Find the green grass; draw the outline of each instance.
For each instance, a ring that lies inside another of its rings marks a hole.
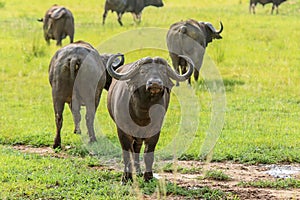
[[[1,199],[133,199],[139,195],[158,195],[162,198],[168,195],[180,196],[190,198],[197,198],[202,197],[206,199],[217,199],[224,198],[231,195],[218,190],[209,189],[208,187],[191,189],[182,187],[172,183],[156,180],[146,183],[139,177],[137,188],[133,185],[129,184],[125,185],[120,185],[121,172],[112,171],[106,166],[102,166],[99,161],[92,157],[79,158],[77,157],[63,158],[65,159],[46,156],[42,156],[34,154],[22,153],[0,145],[0,159],[1,163],[0,174],[0,187],[1,191],[0,196]]]
[[[173,196],[175,195],[183,198],[192,199],[198,198],[207,199],[220,199],[227,198],[234,199],[232,194],[227,194],[219,190],[211,190],[211,189],[207,187],[199,188],[179,187],[176,185],[168,182],[166,183],[164,182],[152,181],[149,183],[141,182],[140,185],[141,188],[143,193],[150,195],[156,192],[157,196],[157,198],[163,198],[167,195],[168,196]]]
[[[1,146],[0,154],[1,156],[0,185],[1,189],[0,198],[3,199],[40,199],[79,199],[86,198],[91,199],[101,197],[106,199],[110,197],[116,199],[130,197],[129,187],[121,186],[120,183],[121,172],[116,172],[103,169],[101,170],[94,170],[90,168],[87,159],[71,158],[62,159],[51,157],[45,157],[33,154],[21,153],[17,151]]]
[[[267,8],[259,10],[255,16],[249,14],[246,1],[227,1],[220,2],[203,1],[199,4],[191,1],[180,7],[180,2],[168,1],[163,9],[147,8],[144,13],[142,24],[138,26],[134,25],[130,14],[125,14],[123,19],[125,26],[119,27],[115,15],[109,14],[106,25],[102,27],[101,22],[102,5],[93,0],[89,5],[71,4],[67,1],[61,2],[74,11],[76,26],[75,39],[83,39],[97,47],[114,36],[142,27],[151,27],[168,28],[170,24],[181,19],[192,18],[204,21],[211,21],[218,29],[218,21],[222,20],[224,26],[223,39],[215,41],[208,46],[206,54],[213,60],[221,74],[226,91],[226,113],[224,126],[213,155],[214,161],[229,160],[256,163],[299,162],[299,143],[298,136],[299,124],[297,120],[300,116],[299,101],[299,76],[300,70],[298,53],[299,47],[298,2],[293,0],[280,6],[280,15],[270,15],[264,12]],[[0,34],[1,42],[1,98],[1,118],[0,143],[5,144],[28,144],[36,146],[50,146],[53,140],[55,127],[50,88],[47,76],[47,69],[51,57],[58,48],[53,43],[49,46],[43,41],[41,24],[37,22],[36,18],[41,17],[48,6],[40,4],[36,2],[26,9],[17,1],[10,1],[5,3],[1,13],[1,30]],[[194,139],[186,152],[179,152],[182,158],[199,159],[200,149],[211,120],[211,96],[206,87],[206,83],[203,79],[193,85],[200,111],[192,120],[198,118],[193,126],[197,128]],[[181,123],[181,110],[174,94],[162,132],[162,136],[159,142],[158,149],[164,149],[175,136]],[[118,142],[115,132],[115,128],[106,110],[106,91],[104,91],[98,111],[96,124],[98,128],[97,132],[102,132],[118,147]],[[70,111],[66,107],[62,136],[63,144],[75,147],[81,146],[81,139],[72,134],[73,125]],[[167,52],[153,49],[147,50],[140,50],[125,53],[127,62],[132,61],[147,55],[155,56],[159,55],[168,59]],[[114,51],[118,52],[118,45],[114,45]],[[150,37],[144,43],[151,43]],[[67,38],[62,44],[69,43]],[[160,20],[154,20],[159,14]],[[184,10],[189,10],[188,16]]]
[[[2,2],[1,0],[0,4],[0,8],[6,7],[5,6],[5,2]]]
[[[227,181],[231,179],[230,176],[229,176],[222,171],[220,170],[209,170],[205,172],[204,178],[207,179],[215,180],[220,181]]]
[[[150,7],[144,10],[140,26],[134,25],[130,14],[124,14],[123,19],[124,27],[119,27],[115,14],[109,13],[105,26],[101,26],[104,1],[91,0],[87,2],[64,0],[59,2],[73,11],[75,19],[75,40],[84,40],[99,48],[100,53],[105,52],[106,47],[112,44],[112,53],[121,52],[125,44],[130,46],[130,39],[142,39],[135,48],[125,52],[127,63],[148,55],[164,57],[170,61],[166,49],[144,49],[147,45],[162,46],[154,38],[160,37],[172,23],[189,18],[193,18],[202,21],[209,21],[218,29],[220,19],[224,25],[223,39],[215,41],[208,46],[202,72],[215,64],[223,79],[226,95],[225,122],[211,157],[212,161],[222,161],[229,160],[245,163],[280,163],[300,162],[299,120],[300,116],[300,74],[299,43],[300,33],[299,18],[300,0],[290,0],[281,5],[279,15],[270,15],[270,5],[258,6],[256,16],[248,13],[248,0],[211,0],[195,1],[165,0],[165,7],[159,9]],[[43,39],[42,24],[35,20],[41,18],[49,7],[56,2],[52,1],[47,2],[31,1],[11,0],[13,1],[0,1],[0,61],[0,144],[5,145],[22,144],[36,146],[51,146],[54,138],[55,126],[50,87],[48,80],[48,66],[51,58],[58,49],[53,40],[48,47]],[[157,149],[158,158],[171,158],[174,154],[180,159],[189,159],[198,160],[202,158],[201,153],[202,145],[211,123],[212,105],[211,93],[207,90],[209,83],[202,78],[198,83],[193,82],[190,96],[196,99],[196,107],[182,108],[180,104],[181,97],[173,92],[170,105]],[[72,155],[83,157],[91,153],[101,157],[107,155],[120,158],[120,148],[114,124],[107,113],[106,104],[106,91],[104,91],[96,117],[95,126],[99,143],[91,147],[86,145],[86,131],[83,132],[83,138],[72,133],[73,129],[72,115],[66,105],[64,113],[64,122],[62,132],[62,145],[71,147],[65,150]],[[27,188],[25,175],[16,186],[8,186],[17,188],[34,195],[34,190],[43,190],[46,186],[30,180]],[[17,167],[18,172],[24,172],[32,167],[28,161]],[[162,28],[149,36],[138,28]],[[8,172],[12,167],[9,158],[2,158],[8,165],[5,173],[10,174],[15,172]],[[31,157],[36,166],[35,170],[39,171],[38,161],[47,162],[41,158]],[[56,185],[55,180],[45,176],[45,184]],[[180,129],[182,122],[187,119],[191,126]],[[66,163],[61,160],[53,164],[55,168]],[[67,173],[85,168],[76,169],[70,165]],[[194,113],[182,119],[185,111]],[[71,189],[72,181],[67,180],[66,187]],[[63,46],[69,43],[68,39],[64,39]],[[118,36],[122,36],[117,42],[113,42]],[[114,179],[118,179],[120,175],[113,175]],[[130,34],[134,29],[137,36]],[[0,169],[4,169],[2,162]],[[93,174],[86,179],[93,178]],[[12,177],[15,181],[19,177]],[[56,170],[54,175],[59,176]],[[44,177],[38,176],[36,180]],[[70,191],[73,195],[76,191]]]

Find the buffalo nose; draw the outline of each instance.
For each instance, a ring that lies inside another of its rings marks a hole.
[[[146,90],[150,92],[152,96],[153,95],[158,94],[163,90],[163,82],[159,79],[150,79],[149,81],[148,79],[146,86]]]
[[[150,87],[162,87],[162,83],[163,84],[161,80],[159,79],[151,79],[147,81],[147,85],[148,89]]]

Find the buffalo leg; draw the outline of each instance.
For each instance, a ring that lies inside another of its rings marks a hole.
[[[199,72],[196,68],[194,71],[194,77],[195,81],[197,81],[199,77]]]
[[[94,104],[93,106],[89,105],[91,106],[86,106],[86,125],[88,130],[89,140],[90,143],[96,142],[96,140],[94,128],[95,109]]]
[[[276,14],[280,13],[278,11],[278,6],[274,4],[273,4],[271,12],[272,15],[274,11],[276,8]]]
[[[159,138],[160,132],[159,133],[149,138],[145,139],[145,145],[144,156],[144,160],[146,168],[146,170],[144,174],[144,180],[147,181],[151,180],[153,178],[152,165],[153,167],[154,157],[154,151]]]
[[[251,10],[252,8],[252,13],[255,14],[255,10],[256,4],[252,3],[250,6],[250,12],[251,14]]]
[[[119,24],[122,26],[123,26],[123,24],[121,20],[122,18],[122,13],[117,13],[118,19]]]
[[[132,171],[133,173],[132,164],[132,157],[131,157],[133,150],[133,145],[132,147],[133,142],[133,138],[125,133],[119,128],[117,128],[118,136],[122,149],[122,154],[124,165],[124,172],[122,178],[122,184],[126,184],[128,181],[132,181]]]
[[[96,138],[94,128],[94,123],[96,111],[100,101],[102,90],[103,89],[97,89],[95,96],[95,101],[93,105],[93,103],[89,103],[87,104],[91,106],[86,106],[86,125],[88,129],[89,139],[90,137],[90,143],[97,141]],[[92,100],[88,101],[91,102]],[[80,105],[81,104],[77,105],[80,106]]]
[[[136,13],[132,13],[134,22],[138,24],[141,22],[141,13],[135,14]]]
[[[50,45],[50,37],[48,35],[44,35],[45,40],[47,43],[47,45]]]
[[[141,21],[142,13],[140,13],[136,15],[137,17],[137,23],[139,24]]]
[[[134,164],[137,175],[139,176],[141,175],[140,162],[139,160],[140,152],[142,145],[143,141],[140,139],[135,139],[133,145],[134,155],[133,153],[134,157],[133,155],[134,159]]]
[[[70,34],[69,39],[70,37],[70,43],[73,43],[74,39],[74,38],[73,34],[72,37]]]
[[[271,13],[272,15],[275,8],[275,5],[273,3]]]
[[[105,20],[107,16],[107,12],[109,11],[105,10],[103,14],[103,18],[102,22],[103,26],[105,24]]]
[[[100,102],[101,97],[103,88],[98,86],[98,88],[95,95],[95,111],[96,111]]]
[[[54,101],[54,110],[55,114],[56,128],[56,136],[54,140],[53,148],[55,149],[57,148],[61,148],[61,134],[60,136],[63,121],[63,117],[64,103],[63,101],[59,102],[60,101]]]
[[[62,40],[63,39],[59,38],[57,40],[56,46],[62,46]]]
[[[133,18],[134,22],[137,22],[137,15],[134,13],[132,13]]]
[[[81,134],[80,124],[81,118],[80,109],[80,105],[78,101],[74,99],[73,99],[71,104],[69,104],[69,106],[73,116],[73,120],[75,125],[74,132],[76,134]]]

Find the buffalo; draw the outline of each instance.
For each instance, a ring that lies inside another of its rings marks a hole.
[[[258,3],[262,4],[264,6],[266,4],[270,3],[274,4],[272,6],[271,14],[273,14],[274,9],[276,9],[276,14],[280,13],[278,12],[278,8],[280,4],[286,1],[287,0],[250,0],[249,12],[251,13],[251,9],[254,15],[255,13],[255,8],[257,4]]]
[[[186,81],[193,73],[194,65],[188,57],[184,56],[179,56],[187,62],[189,67],[186,73],[182,75],[176,74],[165,60],[159,57],[152,58],[148,57],[143,58],[133,63],[121,66],[117,71],[113,69],[112,63],[118,54],[110,58],[107,64],[107,72],[114,78],[109,89],[108,94],[107,105],[109,113],[116,125],[119,140],[121,144],[124,164],[124,171],[122,179],[122,184],[132,179],[133,166],[138,175],[142,175],[139,160],[140,151],[143,144],[145,144],[144,153],[145,171],[143,180],[148,181],[153,178],[152,167],[154,160],[154,151],[159,138],[164,117],[168,108],[170,97],[170,93],[173,86],[171,79],[178,81]]]
[[[202,65],[205,50],[208,44],[214,39],[222,39],[222,36],[220,34],[223,30],[223,25],[221,21],[220,23],[221,27],[219,31],[216,31],[212,24],[207,22],[199,22],[190,18],[189,20],[185,21],[178,22],[171,25],[167,33],[166,39],[170,57],[171,57],[172,63],[176,71],[179,73],[179,65],[181,68],[182,73],[186,73],[186,60],[179,57],[179,55],[185,55],[192,59],[195,64],[194,74],[194,78],[197,82],[199,76],[199,72]],[[188,81],[189,85],[191,83],[191,79],[189,77]],[[179,85],[178,80],[176,85]]]
[[[103,25],[105,24],[105,20],[108,12],[110,9],[112,12],[116,11],[118,17],[118,21],[121,26],[123,26],[123,24],[121,20],[122,16],[125,12],[131,12],[135,21],[140,22],[143,9],[148,6],[162,7],[164,5],[162,1],[163,0],[106,0],[105,3],[103,17]]]
[[[68,35],[70,39],[70,43],[72,43],[74,38],[74,19],[72,14],[70,10],[62,6],[54,5],[45,13],[45,14],[44,18],[39,19],[38,21],[43,22],[43,25],[44,37],[47,43],[50,44],[50,39],[56,40],[56,44],[57,46],[61,46],[62,45],[61,41]]]
[[[72,113],[75,126],[74,133],[81,134],[80,125],[81,118],[80,111],[80,106],[86,106],[86,124],[88,131],[89,139],[90,143],[96,141],[94,129],[94,118],[96,110],[98,106],[103,88],[108,89],[112,79],[107,72],[105,66],[108,59],[111,55],[107,54],[99,55],[98,51],[91,46],[90,44],[83,41],[79,41],[68,45],[58,50],[52,58],[49,67],[49,81],[52,88],[52,96],[55,115],[56,127],[56,136],[54,141],[53,148],[61,148],[61,138],[60,134],[63,121],[63,112],[65,103],[68,103]],[[124,63],[124,59],[122,56],[122,59],[112,65],[116,68]]]

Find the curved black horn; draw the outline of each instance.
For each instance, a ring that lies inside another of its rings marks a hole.
[[[187,72],[185,74],[181,75],[177,73],[169,66],[168,69],[168,75],[173,79],[177,81],[184,81],[188,79],[192,75],[194,68],[194,64],[192,60],[188,57],[183,55],[180,55],[178,56],[184,59],[185,59],[188,64],[188,68],[189,68]]]
[[[219,31],[216,31],[217,34],[220,34],[223,30],[223,25],[221,21],[220,20],[220,25],[221,27]]]
[[[142,64],[148,63],[152,61],[152,58],[149,57],[143,58],[139,60],[134,63],[131,64],[131,70],[130,70],[125,73],[120,73],[116,72],[113,68],[113,64],[116,58],[120,56],[123,56],[123,54],[117,54],[112,56],[111,56],[108,61],[106,67],[109,74],[114,78],[118,80],[127,80],[133,77],[136,73],[139,68],[139,66],[144,65]]]

